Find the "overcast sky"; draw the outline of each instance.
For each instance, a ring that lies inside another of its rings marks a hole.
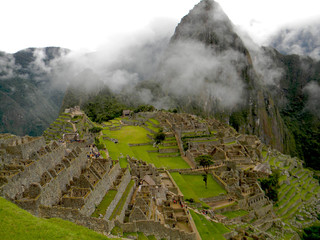
[[[164,32],[172,34],[175,27],[183,16],[187,14],[199,0],[123,0],[117,1],[111,0],[6,0],[1,0],[0,7],[0,27],[1,31],[0,44],[0,50],[12,53],[28,47],[58,46],[76,50],[94,51],[107,44],[113,44],[120,39],[125,39],[137,33],[156,35]],[[320,1],[316,0],[240,0],[217,0],[234,24],[246,30],[257,43],[263,44],[268,36],[276,29],[285,24],[294,23],[301,23],[310,19],[320,19]]]

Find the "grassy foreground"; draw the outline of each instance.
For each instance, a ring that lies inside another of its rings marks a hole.
[[[0,239],[20,240],[39,239],[49,240],[53,239],[80,240],[103,240],[109,239],[104,236],[86,228],[64,220],[60,219],[46,219],[38,218],[32,215],[26,211],[21,209],[14,204],[0,197]]]

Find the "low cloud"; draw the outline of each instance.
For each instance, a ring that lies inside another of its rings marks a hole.
[[[320,60],[320,38],[319,40],[320,32],[320,28],[319,19],[316,20],[318,21],[314,21],[302,24],[298,26],[290,26],[277,32],[269,41],[269,45],[273,46],[275,48],[282,53],[287,54],[296,54],[304,56],[308,56],[315,59]]]
[[[19,68],[19,66],[16,66],[15,63],[14,57],[10,54],[0,53],[0,79],[8,79],[14,77],[16,74],[16,72]]]
[[[318,82],[312,81],[305,86],[303,90],[307,95],[308,96],[308,100],[306,106],[306,108],[314,114],[319,118],[320,118],[320,108],[319,110],[320,102],[320,86]]]
[[[225,108],[230,109],[242,102],[242,97],[244,90],[244,84],[240,78],[238,70],[242,67],[237,64],[245,61],[244,55],[232,50],[228,50],[221,53],[216,53],[209,47],[200,42],[194,41],[175,41],[168,49],[163,58],[160,66],[160,70],[157,74],[157,81],[161,84],[163,89],[166,93],[180,97],[185,96],[198,96],[199,99],[204,98],[213,102],[218,102],[219,105]]]
[[[279,87],[280,80],[284,73],[284,69],[283,69],[277,64],[271,56],[275,54],[273,49],[264,48],[256,44],[251,38],[245,31],[238,27],[236,30],[237,33],[241,38],[248,50],[250,54],[255,72],[256,72],[259,79],[262,84],[268,86],[275,86]]]

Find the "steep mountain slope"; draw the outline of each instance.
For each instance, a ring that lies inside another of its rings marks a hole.
[[[50,48],[38,49],[32,48],[23,50],[13,54],[0,53],[0,100],[1,104],[0,109],[0,132],[8,132],[20,135],[29,135],[34,136],[41,135],[44,129],[57,117],[64,92],[63,88],[59,88],[53,87],[51,79],[51,69],[49,64],[68,50],[57,48]]]
[[[264,141],[282,151],[288,150],[285,139],[290,138],[284,125],[277,106],[272,97],[257,74],[253,65],[251,55],[241,39],[236,33],[231,22],[216,2],[209,0],[203,0],[190,11],[188,15],[183,18],[177,27],[158,73],[158,79],[165,93],[174,98],[176,103],[182,111],[192,111],[196,109],[202,111],[202,115],[214,115],[228,122],[241,132],[259,135]]]
[[[319,109],[320,99],[320,62],[309,58],[301,57],[297,55],[283,55],[273,51],[267,50],[270,55],[272,51],[272,59],[285,71],[279,83],[279,87],[275,92],[275,98],[281,99],[285,104],[278,103],[281,113],[286,125],[293,137],[294,142],[288,142],[289,151],[293,156],[298,156],[304,160],[308,166],[319,169],[320,143],[320,113]]]

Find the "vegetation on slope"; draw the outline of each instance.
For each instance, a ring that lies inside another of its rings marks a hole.
[[[17,240],[26,239],[24,240],[33,239],[44,239],[49,240],[62,239],[71,240],[75,239],[80,240],[100,240],[104,239],[107,240],[108,238],[104,236],[86,228],[64,220],[52,218],[48,219],[37,218],[26,211],[21,209],[14,204],[0,197],[0,217],[1,221],[0,228],[0,238],[3,239]]]

